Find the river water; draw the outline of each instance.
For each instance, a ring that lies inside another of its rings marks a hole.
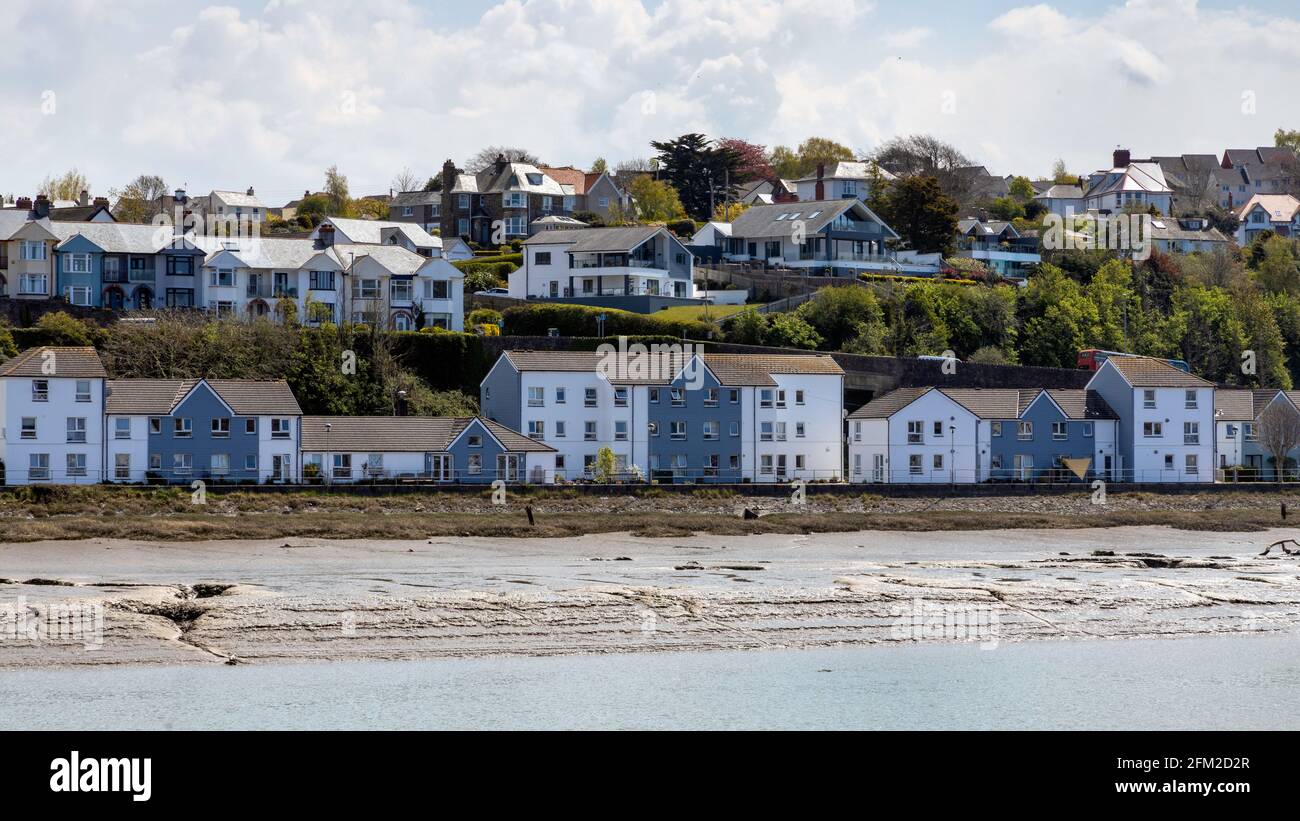
[[[552,657],[515,657],[262,666],[110,667],[0,673],[0,729],[1080,729],[1300,729],[1300,635],[1162,640],[1028,642],[987,649],[975,644],[889,646],[858,648]]]

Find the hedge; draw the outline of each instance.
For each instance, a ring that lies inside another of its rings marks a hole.
[[[715,328],[708,323],[696,320],[687,321],[663,319],[621,310],[564,304],[536,304],[507,308],[503,313],[506,333],[519,336],[544,335],[552,328],[558,328],[560,335],[580,337],[596,335],[598,327],[597,316],[603,313],[606,317],[604,329],[605,336],[667,336],[679,339],[685,334],[688,338],[705,339]]]
[[[523,253],[513,253],[511,254],[497,254],[490,256],[477,257],[467,260],[453,260],[451,264],[464,272],[467,268],[494,265],[500,263],[510,263],[516,268],[523,264]]]
[[[399,363],[415,372],[435,390],[462,390],[477,396],[479,384],[491,366],[480,337],[474,334],[450,332],[426,334],[411,331],[390,333],[391,350]]]

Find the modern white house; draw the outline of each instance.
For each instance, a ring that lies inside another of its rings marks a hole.
[[[633,308],[646,297],[694,299],[693,257],[684,244],[663,227],[637,225],[611,228],[587,228],[541,231],[523,242],[523,265],[509,276],[509,296],[516,299],[559,300],[570,303]]]
[[[1115,467],[1120,481],[1196,483],[1214,481],[1215,427],[1215,387],[1213,383],[1177,368],[1162,360],[1133,356],[1112,356],[1107,358],[1089,382],[1086,388],[1101,395],[1119,418]]]
[[[848,416],[849,481],[857,483],[904,484],[970,484],[994,481],[1079,481],[1115,477],[1117,416],[1098,394],[1080,390],[1034,389],[963,389],[924,387],[896,389],[874,400]]]
[[[895,175],[869,162],[839,161],[829,165],[819,164],[814,174],[804,178],[794,180],[790,183],[800,202],[814,202],[848,198],[864,201],[869,197],[874,173],[879,180],[888,181],[896,179]]]
[[[409,222],[351,219],[329,217],[313,230],[310,239],[316,241],[320,239],[322,227],[329,224],[334,230],[334,244],[339,245],[380,245],[397,246],[427,258],[438,258],[442,256],[443,242],[440,237],[431,234],[419,225]]]
[[[842,477],[843,372],[831,357],[818,355],[774,355],[667,354],[640,371],[632,360],[606,360],[597,352],[563,351],[506,351],[481,383],[481,406],[485,416],[557,449],[555,469],[558,480],[591,479],[602,447],[611,449],[618,473],[623,478],[670,482],[724,482],[839,481]]]
[[[308,416],[303,418],[303,477],[304,481],[342,484],[369,481],[421,480],[446,483],[489,484],[499,479],[511,484],[547,484],[554,481],[556,450],[545,443],[519,434],[499,423],[479,417],[368,417]]]
[[[1255,195],[1236,212],[1240,223],[1235,237],[1239,245],[1248,245],[1261,233],[1268,231],[1282,237],[1300,236],[1300,199],[1287,194],[1278,195]]]
[[[1112,168],[1098,171],[1090,175],[1087,188],[1084,194],[1084,210],[1105,214],[1118,214],[1129,208],[1145,210],[1153,205],[1162,215],[1172,215],[1173,190],[1166,180],[1160,163],[1153,160],[1132,160],[1129,151],[1122,149],[1115,151]]]
[[[1083,190],[1079,185],[1055,184],[1035,196],[1035,200],[1043,206],[1050,213],[1057,215],[1063,219],[1075,214],[1081,214],[1085,211]]]
[[[7,485],[24,485],[37,483],[96,484],[103,476],[103,431],[106,371],[94,348],[40,347],[28,349],[0,365],[0,470]]]
[[[1151,241],[1154,248],[1162,253],[1173,254],[1211,253],[1217,250],[1227,250],[1230,246],[1231,240],[1202,217],[1179,218],[1162,217],[1151,220]]]
[[[1012,223],[1003,221],[984,221],[974,218],[959,220],[955,256],[980,261],[1001,277],[1024,280],[1042,260],[1039,238],[1022,236]]]

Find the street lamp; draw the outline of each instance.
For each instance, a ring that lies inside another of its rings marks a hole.
[[[332,484],[332,453],[330,452],[331,442],[332,423],[326,423],[325,427],[327,438],[327,447],[326,452],[322,461],[322,471],[324,472],[327,468],[325,463],[328,459],[328,472],[325,477],[327,484]]]
[[[955,474],[956,470],[955,451],[955,433],[956,429],[955,425],[950,425],[950,462],[949,467],[951,484],[955,489]]]

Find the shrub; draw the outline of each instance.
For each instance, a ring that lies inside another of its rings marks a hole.
[[[587,337],[596,336],[598,329],[597,315],[604,314],[606,318],[604,330],[606,336],[633,336],[660,335],[679,339],[685,334],[688,338],[703,339],[714,329],[712,325],[696,320],[671,320],[619,310],[564,304],[534,304],[510,307],[503,314],[508,334],[516,335],[545,335],[550,328],[558,328],[561,335]]]
[[[470,324],[475,325],[490,324],[494,325],[502,319],[501,312],[488,308],[479,308],[470,312],[468,319]]]

